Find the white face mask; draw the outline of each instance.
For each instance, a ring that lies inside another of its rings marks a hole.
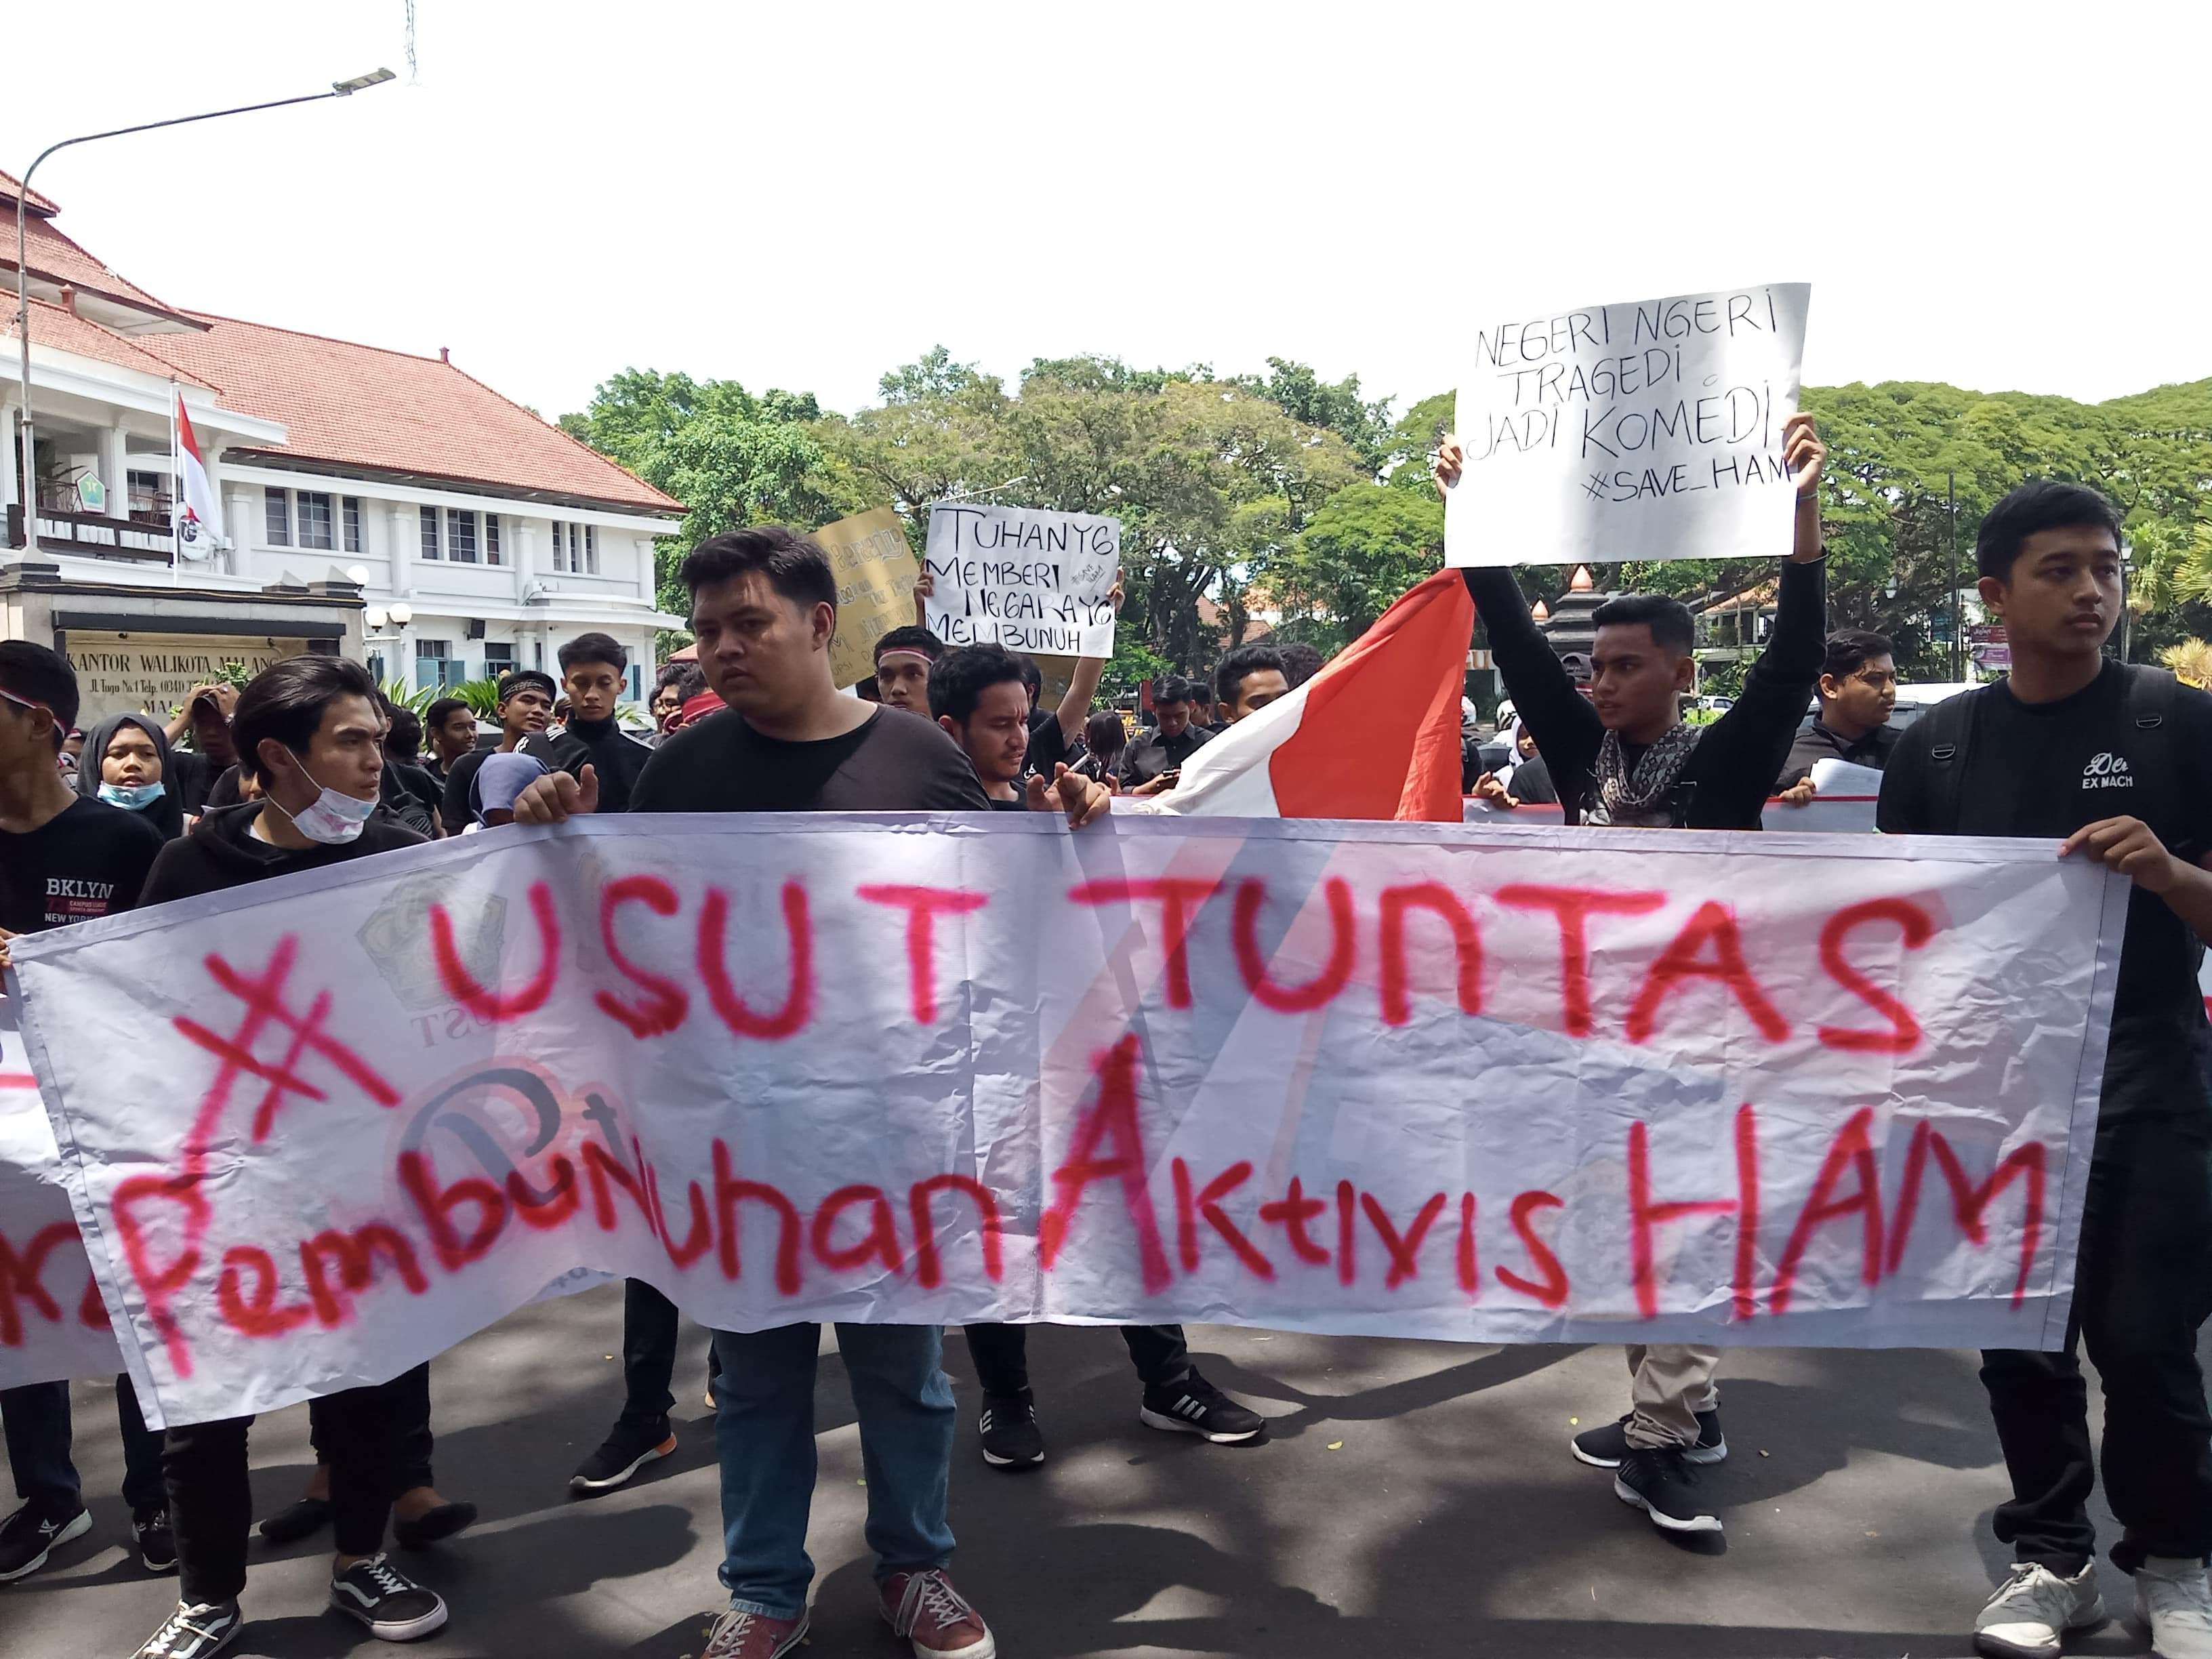
[[[379,804],[374,800],[362,800],[319,785],[295,753],[292,756],[311,783],[316,783],[319,793],[316,800],[296,813],[289,811],[271,793],[266,798],[285,814],[301,835],[319,844],[334,846],[349,843],[361,836],[366,821]]]

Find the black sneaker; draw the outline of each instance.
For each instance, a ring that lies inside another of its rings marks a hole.
[[[168,1514],[165,1505],[151,1505],[134,1511],[131,1523],[137,1548],[143,1566],[150,1573],[165,1574],[177,1570],[177,1559]]]
[[[378,1640],[405,1642],[426,1636],[442,1627],[448,1619],[447,1607],[437,1593],[418,1585],[391,1565],[381,1553],[332,1575],[331,1604],[363,1624]]]
[[[1592,1467],[1617,1469],[1629,1449],[1626,1431],[1633,1417],[1632,1413],[1625,1414],[1616,1422],[1582,1431],[1571,1439],[1571,1452],[1579,1461]],[[1696,1413],[1700,1435],[1693,1446],[1681,1449],[1685,1461],[1696,1466],[1722,1462],[1729,1454],[1717,1409]]]
[[[1194,1369],[1176,1382],[1160,1388],[1146,1389],[1139,1413],[1143,1424],[1166,1431],[1195,1434],[1217,1445],[1250,1443],[1264,1436],[1267,1419],[1225,1395]]]
[[[665,1417],[652,1422],[640,1423],[626,1419],[618,1421],[605,1443],[580,1465],[570,1480],[571,1491],[594,1493],[615,1489],[629,1481],[644,1464],[670,1455],[677,1448],[677,1439]]]
[[[236,1601],[209,1604],[180,1604],[136,1652],[133,1659],[208,1659],[230,1644],[242,1626],[242,1616]]]
[[[1629,1448],[1615,1476],[1614,1492],[1623,1501],[1644,1510],[1654,1525],[1665,1531],[1679,1533],[1719,1533],[1723,1529],[1717,1517],[1704,1510],[1698,1489],[1698,1479],[1680,1449]]]
[[[993,1467],[1018,1469],[1039,1466],[1044,1460],[1044,1447],[1032,1401],[1023,1398],[985,1395],[979,1421],[982,1455],[986,1462]]]
[[[31,1575],[45,1565],[53,1547],[75,1540],[88,1531],[92,1522],[88,1510],[81,1507],[72,1516],[56,1517],[27,1504],[0,1522],[0,1583],[11,1582]]]

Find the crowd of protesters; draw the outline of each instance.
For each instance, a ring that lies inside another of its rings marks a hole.
[[[1600,607],[1586,674],[1560,661],[1505,568],[1465,572],[1512,705],[1502,763],[1468,781],[1493,806],[1556,800],[1568,823],[1625,829],[1756,830],[1770,796],[1804,801],[1826,759],[1879,769],[1884,833],[2051,836],[2134,881],[2066,1350],[1985,1354],[1983,1376],[2014,1494],[1993,1518],[2012,1565],[1974,1622],[1976,1645],[2002,1659],[2051,1659],[2069,1634],[2101,1620],[2087,1505],[2096,1473],[2080,1348],[2104,1389],[2102,1474],[2142,1618],[2166,1659],[2212,1659],[2212,1431],[2195,1343],[2212,1302],[2212,1034],[2195,980],[2202,939],[2212,934],[2211,697],[2104,653],[2119,609],[2118,518],[2103,495],[2073,484],[2026,483],[1991,510],[1978,533],[1980,592],[2009,630],[2010,678],[1948,702],[1900,735],[1888,722],[1898,680],[1889,641],[1861,630],[1826,633],[1819,436],[1801,416],[1786,434],[1800,497],[1771,637],[1732,708],[1706,726],[1683,719],[1694,671],[1691,613],[1664,596],[1620,596]],[[0,963],[9,937],[452,837],[599,812],[1047,811],[1091,834],[1121,796],[1160,798],[1216,734],[1297,691],[1322,665],[1310,648],[1260,643],[1230,650],[1206,678],[1156,681],[1143,725],[1097,702],[1104,662],[1084,658],[1055,698],[1030,659],[993,645],[952,649],[918,623],[884,635],[861,697],[833,683],[836,585],[823,552],[800,533],[771,526],[714,537],[684,561],[698,659],[661,669],[635,731],[620,716],[629,658],[608,635],[586,633],[559,649],[557,674],[519,669],[500,680],[492,732],[459,700],[395,708],[358,664],[320,653],[281,660],[242,687],[200,687],[170,720],[123,714],[78,732],[79,689],[65,659],[33,644],[0,642]],[[702,1659],[781,1659],[806,1637],[817,1328],[715,1333],[711,1374],[726,1531],[723,1610]],[[331,1534],[331,1603],[392,1642],[442,1627],[448,1608],[387,1553],[450,1543],[477,1516],[435,1484],[428,1366],[313,1402],[315,1468],[298,1498],[258,1522],[271,1544]],[[881,1614],[921,1659],[992,1659],[990,1627],[951,1578],[947,1491],[959,1422],[937,1327],[839,1325],[867,1468],[868,1536]],[[210,1659],[239,1636],[253,1530],[246,1418],[148,1431],[125,1377],[117,1389],[134,1555],[149,1572],[177,1572],[181,1596],[139,1659]],[[1656,1344],[1626,1351],[1627,1409],[1565,1449],[1668,1534],[1720,1531],[1723,1434],[1718,1350]],[[30,1575],[91,1526],[72,1461],[69,1390],[58,1382],[0,1393],[19,1507],[0,1524],[0,1583]],[[623,1300],[623,1399],[605,1440],[572,1474],[577,1493],[611,1491],[672,1451],[678,1310],[650,1285],[630,1281]],[[1177,1326],[1124,1326],[1140,1424],[1224,1446],[1264,1442],[1266,1419],[1207,1381]],[[1048,1445],[1019,1325],[971,1325],[963,1334],[981,1386],[972,1414],[981,1461],[1009,1473],[1040,1465]],[[1461,457],[1447,440],[1436,468],[1448,488]],[[2132,777],[2125,797],[2083,778]]]

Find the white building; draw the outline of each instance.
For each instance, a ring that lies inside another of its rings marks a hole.
[[[446,362],[177,309],[108,270],[58,230],[55,204],[33,191],[28,198],[33,412],[38,478],[35,545],[25,537],[12,293],[5,307],[0,500],[10,504],[0,568],[0,637],[31,638],[68,652],[86,684],[85,723],[122,707],[166,707],[225,660],[259,663],[301,650],[342,651],[416,687],[453,684],[520,666],[553,668],[559,644],[585,630],[609,632],[631,652],[634,693],[651,671],[655,630],[681,623],[655,610],[654,544],[677,531],[681,505]],[[222,507],[228,545],[173,564],[169,398],[180,392]],[[0,173],[0,225],[12,218],[19,186]],[[0,239],[0,271],[13,289],[13,239]]]

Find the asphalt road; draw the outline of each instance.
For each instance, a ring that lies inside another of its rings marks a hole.
[[[1733,1455],[1709,1475],[1728,1528],[1718,1551],[1692,1551],[1662,1538],[1565,1449],[1571,1432],[1625,1410],[1626,1375],[1618,1349],[1502,1348],[1195,1328],[1192,1342],[1207,1374],[1271,1418],[1267,1444],[1224,1449],[1142,1428],[1124,1347],[1109,1331],[1045,1328],[1030,1344],[1048,1462],[1026,1474],[989,1470],[975,1449],[973,1376],[957,1337],[947,1343],[964,1414],[953,1483],[956,1581],[992,1621],[1006,1659],[1068,1659],[1082,1655],[1268,1656],[1268,1659],[1479,1654],[1591,1659],[1650,1656],[1943,1656],[1971,1651],[1966,1632],[2007,1558],[1987,1528],[2004,1484],[1972,1354],[1759,1350],[1732,1357],[1723,1372],[1723,1418]],[[619,1293],[609,1289],[525,1310],[443,1358],[434,1369],[440,1487],[483,1508],[474,1531],[406,1562],[452,1604],[448,1629],[411,1650],[423,1656],[696,1656],[719,1596],[720,1516],[702,1335],[690,1333],[678,1372],[680,1449],[628,1489],[586,1503],[569,1499],[565,1482],[618,1408]],[[96,1525],[41,1575],[0,1591],[0,1654],[12,1659],[128,1656],[174,1602],[174,1579],[150,1579],[129,1556],[110,1392],[79,1388],[78,1450]],[[842,1369],[827,1361],[817,1400],[821,1468],[809,1546],[817,1566],[811,1655],[902,1659],[870,1597],[857,1437]],[[325,1607],[328,1538],[277,1553],[257,1547],[237,1654],[273,1659],[391,1652]],[[258,1514],[295,1496],[308,1468],[304,1410],[259,1422],[252,1443]],[[2134,1632],[2115,1623],[2069,1650],[2106,1655],[2143,1651]],[[2107,1602],[2125,1608],[2126,1580],[2106,1565]]]

